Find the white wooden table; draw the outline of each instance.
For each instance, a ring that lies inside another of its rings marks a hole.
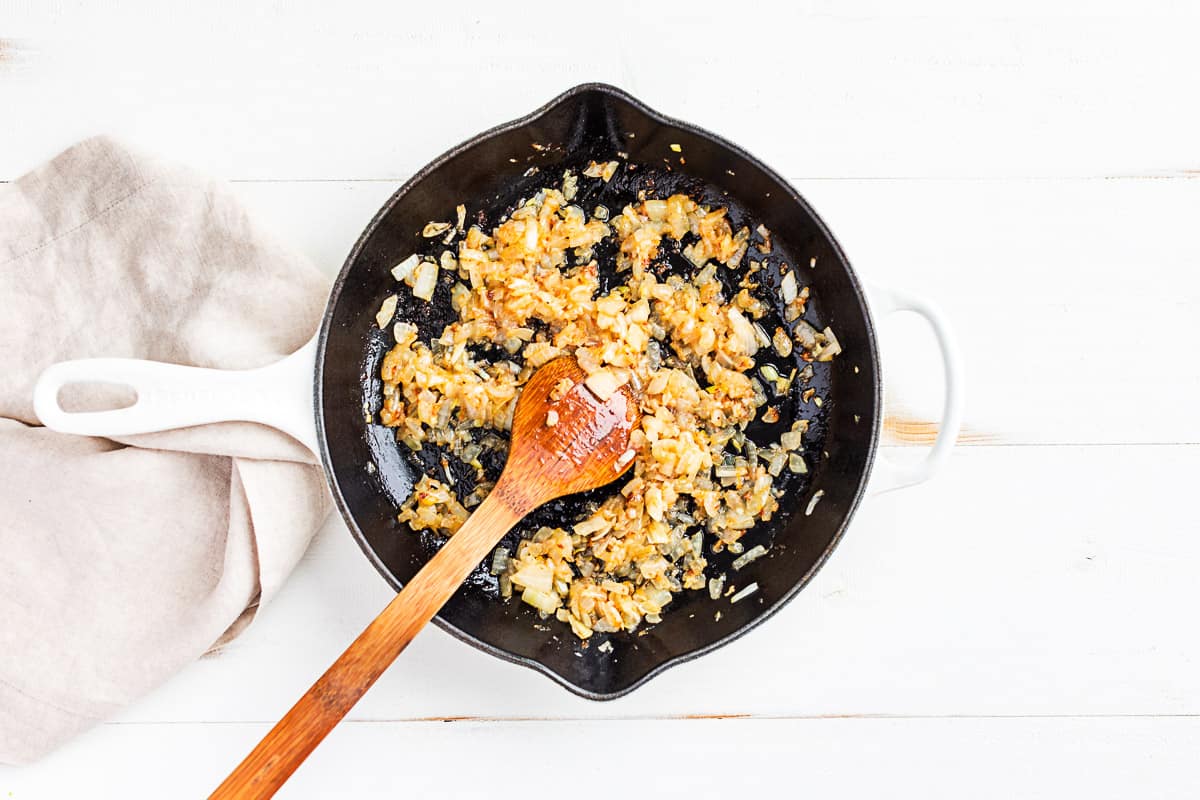
[[[934,297],[953,318],[968,365],[968,434],[943,475],[930,484],[867,502],[832,560],[794,603],[751,635],[607,705],[578,699],[534,673],[494,659],[428,629],[280,793],[293,798],[552,796],[1110,798],[1196,797],[1200,792],[1200,596],[1196,477],[1200,474],[1200,360],[1200,49],[1190,3],[1084,4],[1008,2],[1001,15],[965,16],[958,2],[790,2],[774,8],[695,2],[675,20],[656,4],[623,0],[599,4],[290,4],[32,3],[0,1],[0,179],[10,180],[86,134],[105,132],[229,179],[260,217],[332,275],[369,217],[407,176],[451,144],[529,110],[584,79],[615,82],[659,109],[727,135],[789,176],[831,225],[860,274]],[[329,521],[285,590],[238,641],[35,766],[0,769],[0,798],[200,797],[213,787],[388,599],[389,592],[335,518]],[[900,419],[936,419],[940,386],[930,334],[919,324],[895,318],[884,327],[889,413]]]

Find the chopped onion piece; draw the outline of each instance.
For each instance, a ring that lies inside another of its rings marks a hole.
[[[796,321],[793,331],[793,336],[798,344],[805,350],[812,351],[818,346],[818,335],[816,331],[807,321],[801,319]]]
[[[757,342],[759,347],[764,348],[772,346],[772,339],[767,334],[765,330],[761,324],[756,322],[752,324],[755,331]]]
[[[403,281],[407,280],[417,266],[420,260],[418,254],[413,254],[392,268],[391,272],[394,278],[398,281]]]
[[[755,593],[759,589],[757,582],[752,582],[732,596],[730,600],[731,604],[736,603]]]
[[[406,341],[410,341],[416,338],[418,329],[414,324],[407,322],[397,322],[393,327],[393,335],[397,342]]]
[[[724,589],[727,575],[724,573],[715,578],[711,578],[708,582],[708,589],[711,599],[719,599]]]
[[[806,508],[805,513],[806,516],[810,516],[818,503],[824,494],[824,490],[818,490],[810,500]]]
[[[665,219],[667,215],[667,202],[661,199],[645,200],[644,205],[645,214],[653,221],[661,221]]]
[[[561,603],[561,598],[556,594],[552,592],[535,589],[531,587],[526,587],[521,596],[522,601],[547,614],[552,613],[560,607]]]
[[[798,287],[796,277],[794,271],[789,271],[783,278],[781,284],[781,290],[782,298],[785,304],[793,302],[796,298],[798,293]]]
[[[765,546],[757,545],[747,551],[732,562],[732,567],[735,571],[740,569],[751,563],[767,553]]]
[[[384,329],[392,320],[395,314],[398,300],[398,296],[393,294],[384,299],[376,316],[376,321],[379,328]]]
[[[493,554],[490,570],[490,575],[497,576],[506,570],[510,560],[508,548],[502,547],[498,547]]]
[[[787,453],[773,445],[772,448],[768,449],[765,457],[768,463],[768,473],[773,477],[777,477],[782,471],[787,460]]]
[[[618,161],[610,161],[602,164],[592,161],[583,172],[586,177],[602,178],[606,183],[612,178],[619,166]]]
[[[661,490],[658,486],[652,486],[645,492],[644,505],[647,513],[654,521],[662,521],[666,511],[666,503]]]
[[[587,535],[611,528],[612,524],[601,516],[595,515],[587,519],[574,525],[573,532],[577,535]]]
[[[830,327],[826,327],[823,332],[826,342],[816,357],[818,361],[825,362],[831,361],[833,357],[841,353],[842,349],[834,333]]]
[[[470,296],[470,291],[463,283],[455,283],[451,290],[451,306],[454,311],[460,312],[467,302]]]
[[[552,565],[540,563],[531,564],[527,563],[510,576],[515,584],[526,589],[532,589],[542,592],[553,592],[553,583],[554,571]]]
[[[799,474],[807,474],[808,471],[806,463],[801,455],[797,453],[790,453],[788,460],[788,467],[791,472]]]
[[[770,230],[761,224],[756,227],[756,231],[763,241],[755,247],[763,254],[770,254],[772,247]]]
[[[754,326],[735,308],[731,306],[727,311],[727,315],[730,322],[732,332],[736,337],[742,351],[748,355],[753,356],[758,350],[758,338]]]
[[[422,229],[422,236],[426,238],[432,238],[441,235],[453,227],[450,222],[430,222]]]
[[[588,389],[599,399],[604,403],[608,400],[627,382],[627,378],[621,379],[611,370],[602,368],[587,377],[584,382]]]
[[[785,329],[781,327],[777,327],[771,341],[777,353],[782,357],[786,358],[790,356],[793,350],[792,342]]]
[[[439,268],[435,262],[423,261],[417,268],[414,274],[413,293],[414,297],[428,301],[432,299],[436,286]]]
[[[483,447],[477,444],[472,444],[463,448],[459,458],[469,465],[474,465],[474,463],[482,453]]]
[[[736,248],[733,253],[726,262],[726,266],[732,269],[737,269],[741,265],[749,246],[749,239],[750,233],[749,228],[743,227],[738,231],[733,240]]]

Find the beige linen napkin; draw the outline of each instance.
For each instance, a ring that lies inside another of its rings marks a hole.
[[[248,368],[273,362],[299,348],[315,330],[326,293],[325,281],[309,264],[253,227],[231,193],[219,184],[132,154],[105,138],[85,141],[12,184],[0,185],[0,659],[0,763],[31,761],[158,685],[188,662],[237,635],[293,568],[329,508],[324,482],[312,454],[285,434],[254,424],[231,423],[115,440],[66,436],[40,427],[32,407],[32,386],[43,367],[60,360],[98,356],[132,357],[219,368]]]

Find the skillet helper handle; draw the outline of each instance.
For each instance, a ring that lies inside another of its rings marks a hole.
[[[918,484],[928,480],[942,468],[950,456],[961,428],[964,403],[963,367],[957,344],[948,320],[933,303],[923,298],[894,289],[872,285],[867,288],[871,310],[878,317],[902,311],[917,313],[928,321],[935,335],[942,356],[945,386],[943,410],[938,435],[925,458],[913,464],[899,464],[891,461],[879,452],[876,457],[869,489],[874,495]]]
[[[522,516],[504,501],[505,492],[493,491],[449,540],[271,730],[210,796],[209,800],[259,800],[272,797],[283,784],[459,588],[473,570]]]
[[[317,449],[312,383],[315,372],[316,341],[315,337],[293,354],[267,367],[247,370],[220,370],[134,359],[98,358],[59,362],[44,370],[34,387],[34,409],[40,421],[49,429],[71,434],[106,437],[142,434],[225,421],[259,422],[286,432],[315,453]],[[130,386],[138,395],[135,404],[124,408],[93,412],[68,412],[59,404],[59,392],[64,386],[82,383],[104,383]]]

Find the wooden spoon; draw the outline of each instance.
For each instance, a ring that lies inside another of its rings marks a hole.
[[[634,462],[629,437],[641,418],[637,402],[627,385],[611,392],[594,380],[598,394],[584,385],[585,374],[574,358],[562,357],[543,365],[526,383],[515,410],[509,454],[505,468],[494,489],[472,515],[212,794],[209,798],[270,798],[453,594],[510,529],[535,508],[555,498],[605,485],[623,474]]]

